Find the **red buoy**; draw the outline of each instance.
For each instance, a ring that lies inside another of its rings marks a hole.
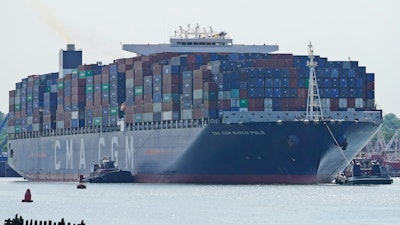
[[[33,200],[31,198],[31,194],[30,189],[27,189],[25,193],[24,200],[23,198],[22,202],[33,202]]]
[[[79,180],[79,182],[77,186],[78,189],[85,189],[86,187],[86,185],[84,183],[84,176],[82,175],[80,175]]]

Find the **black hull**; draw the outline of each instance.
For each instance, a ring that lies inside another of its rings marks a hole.
[[[105,155],[109,155],[116,161],[119,168],[130,171],[135,178],[135,182],[181,183],[259,184],[279,183],[296,184],[311,184],[321,182],[331,182],[337,173],[342,171],[348,164],[348,160],[353,158],[366,144],[379,129],[379,125],[372,122],[357,122],[353,121],[308,123],[296,121],[282,123],[272,122],[247,123],[243,124],[209,124],[203,127],[101,133],[72,135],[14,140],[10,141],[12,152],[9,160],[12,167],[29,180],[54,180],[59,181],[76,180],[78,174],[89,174],[89,166],[92,162],[96,162]],[[335,139],[340,142],[341,147],[336,145]]]
[[[133,183],[134,181],[134,179],[132,175],[129,171],[115,170],[117,171],[113,171],[107,172],[103,174],[94,176],[90,176],[84,179],[85,182],[94,183]]]

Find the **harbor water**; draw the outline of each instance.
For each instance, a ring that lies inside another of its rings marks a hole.
[[[0,178],[0,213],[1,225],[5,219],[14,217],[16,213],[26,219],[60,221],[63,217],[66,222],[79,223],[83,220],[88,225],[132,224],[149,225],[166,224],[170,225],[235,224],[400,224],[400,179],[395,177],[393,185],[377,185],[343,186],[332,184],[306,185],[200,185],[178,184],[87,184],[87,189],[76,189],[77,183],[69,182],[29,182],[19,178]],[[25,192],[29,188],[32,194],[33,203],[22,203]]]

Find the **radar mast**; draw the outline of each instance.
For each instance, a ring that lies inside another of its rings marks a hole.
[[[318,121],[323,119],[323,115],[321,101],[318,88],[316,75],[315,70],[316,65],[317,67],[317,62],[314,61],[315,55],[314,57],[313,47],[311,43],[311,41],[309,45],[308,44],[309,50],[309,56],[308,54],[309,61],[307,61],[307,65],[310,69],[309,82],[308,93],[307,104],[306,115],[306,119],[309,120]]]

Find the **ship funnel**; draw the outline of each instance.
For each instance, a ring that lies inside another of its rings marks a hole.
[[[80,50],[76,50],[75,48],[75,44],[67,44],[67,46],[66,50],[61,49],[59,53],[59,78],[63,78],[66,74],[72,73],[73,70],[77,69],[79,65],[82,65],[82,51]]]
[[[67,51],[74,51],[75,49],[75,44],[67,44]]]

